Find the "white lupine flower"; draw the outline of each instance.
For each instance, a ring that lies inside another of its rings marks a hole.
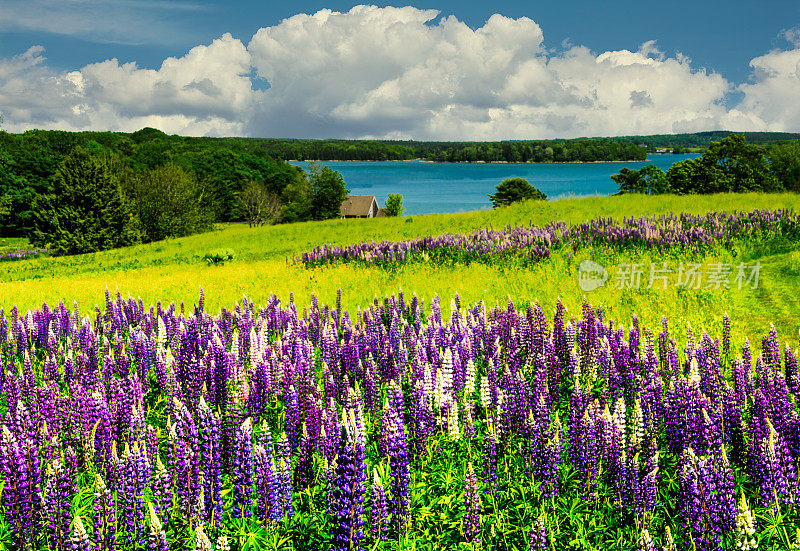
[[[448,431],[449,437],[453,440],[457,440],[461,438],[461,433],[459,423],[459,417],[458,408],[455,403],[451,403],[450,405],[448,417]]]
[[[614,424],[623,439],[626,433],[626,405],[623,397],[619,397],[616,402],[614,407],[613,418]]]
[[[692,358],[690,365],[690,372],[688,378],[690,384],[692,385],[699,386],[701,378],[699,372],[699,366],[696,358]]]
[[[261,347],[255,331],[252,327],[249,335],[250,343],[249,358],[251,367],[255,367],[257,363],[261,356]]]
[[[447,349],[444,354],[441,370],[444,387],[444,390],[448,392],[452,389],[453,383],[453,356],[451,350]]]
[[[443,381],[442,370],[437,370],[436,374],[436,378],[434,396],[434,406],[437,411],[444,405],[444,392],[443,388],[444,384]]]
[[[643,551],[655,551],[655,549],[652,538],[649,533],[646,527],[642,529],[640,537],[640,546]]]
[[[738,504],[738,510],[736,520],[736,548],[742,551],[751,551],[758,548],[757,542],[754,536],[755,532],[754,518],[745,498],[744,493],[742,493],[742,497]]]
[[[475,390],[476,376],[474,363],[471,358],[466,365],[465,381],[465,385],[464,390],[465,396],[472,396]]]
[[[490,404],[490,393],[488,377],[482,377],[480,381],[480,400],[484,411],[488,411]]]
[[[205,533],[202,524],[199,524],[196,529],[195,533],[196,537],[195,548],[196,551],[212,551],[212,545],[209,539]]]
[[[640,398],[635,398],[630,429],[629,440],[629,446],[633,449],[639,450],[644,440],[644,418]]]
[[[676,545],[673,538],[669,525],[665,525],[665,534],[664,541],[665,545],[662,548],[663,551],[676,551]]]

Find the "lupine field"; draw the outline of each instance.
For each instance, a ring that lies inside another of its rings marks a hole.
[[[314,302],[302,309],[274,298],[261,307],[247,301],[214,315],[205,311],[202,291],[196,308],[154,305],[107,296],[105,307],[86,313],[60,304],[33,311],[0,313],[3,420],[0,459],[3,511],[0,538],[7,549],[91,550],[242,549],[571,549],[785,549],[797,544],[800,443],[800,416],[794,398],[800,387],[796,335],[782,342],[774,329],[759,343],[731,342],[731,320],[721,313],[715,335],[668,327],[642,327],[635,317],[626,327],[586,302],[581,312],[568,312],[561,304],[494,307],[462,304],[456,295],[445,308],[436,296],[427,308],[417,297],[389,296],[356,313]]]
[[[710,212],[704,215],[693,215],[685,213],[654,217],[642,216],[616,220],[610,217],[601,217],[570,226],[564,222],[551,222],[544,226],[529,226],[513,225],[500,230],[482,229],[466,234],[446,234],[399,241],[371,241],[345,246],[323,244],[301,255],[299,259],[303,264],[310,267],[337,262],[357,262],[382,266],[393,266],[411,261],[482,262],[495,263],[498,259],[509,260],[516,256],[534,262],[542,261],[550,256],[552,250],[594,247],[603,250],[620,250],[642,248],[664,252],[671,249],[686,249],[696,252],[714,246],[730,247],[738,240],[777,237],[793,242],[800,241],[800,217],[793,210],[756,210],[749,212]]]
[[[54,258],[17,240],[5,245],[0,284],[0,549],[79,551],[226,550],[639,550],[800,549],[800,426],[798,358],[799,219],[796,198],[752,195],[672,200],[686,212],[672,214],[653,198],[606,198],[537,205],[444,218],[323,223],[254,229],[236,228],[171,242],[67,259]],[[619,262],[764,262],[763,285],[757,289],[681,290],[614,289],[613,284],[585,296],[577,285],[576,265],[589,257],[610,267]],[[125,272],[137,283],[123,292],[152,288],[148,301],[97,291]],[[214,267],[201,259],[210,249],[231,248],[235,259]]]

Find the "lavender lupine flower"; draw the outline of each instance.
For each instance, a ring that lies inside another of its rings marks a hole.
[[[298,459],[294,471],[296,486],[297,490],[301,491],[309,487],[313,482],[314,477],[313,470],[313,443],[311,440],[306,423],[302,423],[300,440],[297,448],[298,452]]]
[[[45,481],[42,504],[49,545],[52,550],[64,551],[67,543],[70,519],[70,495],[73,490],[72,478],[71,473],[67,473],[60,459],[54,459],[48,466]]]
[[[364,511],[363,505],[365,489],[366,471],[364,445],[364,436],[356,426],[354,420],[348,420],[344,425],[340,439],[339,451],[336,462],[335,479],[331,489],[331,508],[333,527],[333,540],[331,549],[337,551],[362,551],[361,542],[363,537]]]
[[[138,444],[134,444],[132,450],[126,443],[121,462],[120,488],[118,492],[118,498],[122,504],[119,512],[120,520],[125,523],[129,542],[137,541],[142,542],[144,538],[144,493],[149,481],[150,468],[146,453],[140,449]]]
[[[410,479],[409,463],[406,436],[402,410],[398,411],[395,406],[389,408],[390,416],[388,430],[388,439],[387,443],[391,476],[391,489],[390,510],[393,528],[401,533],[404,529],[408,510],[408,495]],[[392,402],[402,404],[402,391],[396,383],[392,382],[389,391],[394,398]]]
[[[80,516],[76,516],[73,522],[69,545],[69,551],[91,551],[91,544],[87,533]]]
[[[288,441],[285,432],[278,437],[277,448],[276,478],[280,489],[279,496],[279,501],[281,512],[281,516],[292,516],[294,512],[292,493],[292,471],[291,458]]]
[[[719,492],[720,481],[713,467],[712,456],[697,457],[690,446],[685,452],[681,460],[679,484],[680,488],[679,502],[684,524],[693,546],[700,551],[707,551],[719,549],[722,541],[722,523],[726,509],[723,497]]]
[[[728,355],[730,348],[730,336],[731,324],[729,316],[726,311],[723,317],[723,331],[722,352],[724,355]]]
[[[480,496],[478,490],[476,477],[471,462],[468,462],[467,469],[464,480],[464,499],[466,512],[463,518],[463,528],[466,541],[477,546],[480,544]]]
[[[115,547],[116,533],[116,514],[114,497],[103,480],[102,476],[98,472],[95,479],[94,506],[94,547],[99,551],[114,551]]]
[[[205,493],[206,505],[206,511],[204,511],[204,522],[209,522],[212,517],[216,519],[220,518],[222,513],[222,502],[221,497],[222,481],[221,420],[208,405],[202,396],[198,405],[198,436],[200,469],[204,482],[203,489]]]
[[[149,514],[147,546],[148,551],[169,551],[169,546],[163,526],[157,515],[152,503],[147,504]]]
[[[792,503],[796,502],[797,486],[797,474],[785,439],[776,432],[769,419],[767,419],[769,436],[762,440],[761,453],[758,463],[757,474],[760,484],[762,502],[764,506],[773,506],[779,510],[781,503]]]
[[[256,497],[258,516],[268,527],[271,523],[279,521],[282,513],[280,489],[277,479],[275,463],[272,454],[272,448],[271,439],[265,445],[257,444],[254,450],[254,475],[257,494]]]
[[[377,469],[375,467],[373,482],[370,490],[371,524],[373,538],[377,541],[387,541],[387,535],[389,527],[389,521],[386,492],[382,481],[379,476]]]
[[[169,473],[158,455],[156,457],[156,465],[152,487],[154,506],[159,518],[169,519],[171,515],[172,501],[172,481]]]
[[[34,529],[34,515],[39,506],[38,488],[38,454],[31,450],[31,445],[27,443],[27,436],[13,434],[7,426],[3,424],[0,459],[2,463],[3,480],[16,482],[12,485],[8,485],[3,489],[2,496],[3,504],[13,531],[15,543],[19,548],[32,544]]]
[[[530,535],[530,551],[547,551],[549,547],[548,539],[545,528],[545,517],[543,513],[537,518],[532,527]]]
[[[234,472],[234,497],[236,505],[234,515],[239,518],[252,516],[253,454],[252,425],[249,417],[239,428],[236,432],[234,440],[233,462]]]

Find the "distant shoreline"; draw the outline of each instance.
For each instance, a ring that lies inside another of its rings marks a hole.
[[[514,162],[504,161],[435,161],[418,158],[416,159],[390,160],[375,160],[331,159],[324,160],[320,159],[299,160],[295,159],[291,159],[284,161],[291,163],[314,162],[322,163],[329,162],[338,162],[345,163],[349,162],[356,163],[379,162],[395,162],[399,163],[406,162],[414,162],[438,164],[539,164],[543,165],[554,164],[592,164],[633,162],[631,163],[647,162],[647,160],[618,160],[574,161],[557,161],[547,162],[525,161]]]

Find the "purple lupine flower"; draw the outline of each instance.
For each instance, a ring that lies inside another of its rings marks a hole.
[[[366,471],[364,445],[364,436],[353,420],[347,420],[342,430],[336,463],[335,476],[330,492],[330,503],[333,526],[333,539],[331,549],[337,551],[362,551],[361,542],[363,537],[364,511],[363,505],[365,490]]]
[[[547,551],[549,547],[548,540],[545,528],[545,518],[542,513],[536,520],[532,527],[530,535],[530,551]]]
[[[757,478],[760,484],[762,506],[773,506],[780,510],[780,503],[794,504],[797,500],[798,486],[797,473],[784,437],[776,432],[769,419],[766,420],[769,432],[768,437],[762,440],[757,469]]]
[[[259,444],[255,446],[254,457],[254,476],[257,493],[256,497],[258,516],[264,524],[268,526],[272,523],[276,523],[280,520],[282,512],[280,490],[273,456],[271,438],[263,445]]]
[[[152,489],[154,506],[159,517],[167,520],[171,517],[172,501],[172,480],[169,473],[158,455],[156,457],[156,465],[153,480]]]
[[[213,518],[217,519],[221,517],[222,511],[222,502],[221,498],[222,480],[221,427],[220,419],[207,404],[202,396],[198,405],[198,436],[200,469],[204,482],[203,488],[206,499],[206,509],[204,513],[204,522],[208,522]],[[163,514],[157,508],[157,513]]]
[[[119,484],[118,498],[121,503],[119,514],[120,520],[124,522],[128,535],[128,541],[132,543],[137,540],[141,544],[144,540],[144,497],[145,489],[149,484],[150,468],[146,452],[140,448],[138,444],[134,444],[133,449],[126,443],[121,462],[121,470]]]
[[[391,474],[391,489],[390,510],[393,528],[399,532],[404,531],[409,506],[408,497],[410,478],[409,463],[405,427],[402,410],[398,411],[393,407],[389,408],[390,415],[388,427],[388,436],[387,449]],[[391,403],[402,403],[402,391],[396,383],[392,381],[389,391],[394,398]]]
[[[16,481],[11,485],[7,485],[2,492],[3,503],[9,523],[12,528],[13,538],[18,548],[32,544],[34,529],[34,514],[39,511],[38,468],[38,454],[27,439],[27,435],[18,435],[11,432],[7,425],[3,425],[0,459],[4,481]]]
[[[296,487],[298,491],[302,491],[312,485],[314,477],[313,468],[313,444],[309,435],[306,423],[303,423],[301,433],[300,440],[297,448],[298,452],[298,459],[294,471]]]
[[[104,482],[102,476],[98,473],[95,480],[94,505],[94,546],[99,551],[115,551],[116,529],[116,509],[113,495]]]
[[[727,356],[729,354],[730,346],[730,338],[731,324],[729,316],[726,311],[723,317],[723,334],[722,349],[722,353]]]
[[[471,462],[468,462],[467,470],[464,480],[464,499],[466,512],[463,518],[463,528],[466,541],[475,545],[479,545],[481,540],[480,535],[481,530],[480,523],[480,496],[478,490],[476,477]]]
[[[277,448],[277,453],[276,476],[278,485],[280,489],[279,496],[279,501],[281,513],[281,517],[286,516],[292,517],[294,510],[292,492],[292,465],[288,442],[285,432],[278,437]]]
[[[62,551],[66,548],[70,521],[70,500],[71,494],[74,490],[72,481],[73,473],[66,470],[60,458],[52,460],[48,466],[44,482],[45,486],[43,494],[42,505],[47,531],[47,538],[51,549]]]
[[[371,520],[372,534],[375,541],[388,541],[387,535],[389,527],[389,521],[386,492],[382,481],[379,476],[377,469],[374,469],[374,477],[370,492]]]
[[[236,432],[234,440],[233,462],[234,474],[234,499],[236,504],[234,515],[239,518],[252,516],[253,470],[253,445],[251,421],[248,417]]]
[[[721,524],[723,509],[718,490],[718,480],[714,470],[711,456],[697,457],[690,446],[685,452],[681,460],[679,483],[680,489],[679,504],[685,529],[692,545],[700,551],[709,551],[719,549],[722,541],[721,533],[722,529]]]

